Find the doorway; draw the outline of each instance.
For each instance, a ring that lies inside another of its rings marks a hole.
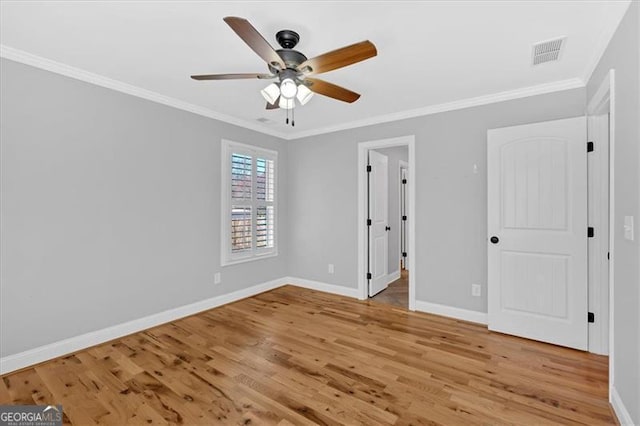
[[[414,264],[412,256],[415,250],[415,225],[413,220],[415,209],[415,187],[412,183],[415,175],[415,136],[405,136],[397,138],[365,142],[358,144],[358,195],[358,257],[359,271],[358,290],[362,301],[374,296],[379,301],[415,310],[415,289],[416,275],[413,269],[409,275],[408,266]]]

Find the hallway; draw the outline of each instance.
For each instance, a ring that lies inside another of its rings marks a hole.
[[[408,278],[409,270],[402,270],[400,278],[392,283],[384,290],[374,296],[371,300],[381,303],[393,305],[407,309],[408,307]]]

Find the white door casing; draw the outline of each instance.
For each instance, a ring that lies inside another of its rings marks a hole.
[[[488,314],[490,330],[501,332],[583,350],[587,350],[587,182],[586,117],[568,119],[488,130]],[[492,237],[499,240],[492,243]]]
[[[400,228],[401,238],[400,253],[402,264],[405,270],[409,271],[409,266],[408,257],[403,257],[403,253],[406,253],[408,249],[408,228],[409,224],[407,194],[409,184],[408,179],[408,163],[403,161],[399,161],[400,169]],[[402,220],[403,216],[407,216],[407,220]],[[402,183],[406,180],[407,183]]]
[[[359,142],[357,146],[357,185],[358,189],[357,206],[357,228],[358,242],[357,249],[358,267],[357,288],[358,296],[362,301],[368,298],[369,289],[367,276],[368,268],[368,242],[369,234],[366,222],[368,215],[368,189],[367,185],[368,175],[366,168],[368,161],[368,154],[370,150],[402,146],[408,146],[408,180],[411,184],[408,188],[407,200],[408,218],[416,217],[416,191],[419,186],[415,178],[416,174],[416,150],[415,135],[405,135],[391,138]],[[408,238],[407,262],[413,267],[408,277],[409,305],[409,310],[414,311],[416,303],[416,283],[419,277],[419,268],[415,268],[416,263],[414,259],[416,244],[416,238]],[[416,220],[409,220],[407,232],[409,236],[416,235]]]
[[[387,230],[388,224],[388,157],[375,151],[369,151],[369,164],[371,168],[369,175],[369,216],[371,223],[369,230],[369,271],[371,275],[369,282],[369,297],[373,296],[386,288],[388,283],[388,234]]]
[[[588,140],[594,142],[594,150],[588,154],[588,219],[589,225],[595,228],[594,237],[588,239],[588,278],[589,282],[588,311],[595,313],[595,322],[589,324],[589,352],[605,355],[609,352],[608,334],[609,322],[609,180],[609,114],[592,115],[587,118],[587,126]]]

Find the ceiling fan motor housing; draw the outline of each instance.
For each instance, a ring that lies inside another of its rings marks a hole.
[[[307,57],[303,54],[295,50],[289,49],[280,49],[276,51],[285,63],[286,67],[294,69],[300,64],[307,60]],[[277,74],[279,69],[269,64],[269,69],[272,73]]]

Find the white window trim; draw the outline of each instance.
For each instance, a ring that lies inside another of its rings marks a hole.
[[[221,148],[221,245],[221,266],[227,266],[274,257],[278,256],[279,226],[280,221],[278,180],[279,174],[278,152],[260,147],[222,139]],[[252,198],[256,192],[255,163],[256,156],[275,161],[274,176],[274,200],[273,204],[275,217],[274,247],[267,249],[255,249],[256,231],[254,218],[256,210],[254,201],[252,199],[252,248],[249,253],[231,254],[231,223],[229,219],[229,214],[232,204],[230,186],[230,157],[232,152],[251,155],[253,159],[252,164],[254,171],[252,175]]]

